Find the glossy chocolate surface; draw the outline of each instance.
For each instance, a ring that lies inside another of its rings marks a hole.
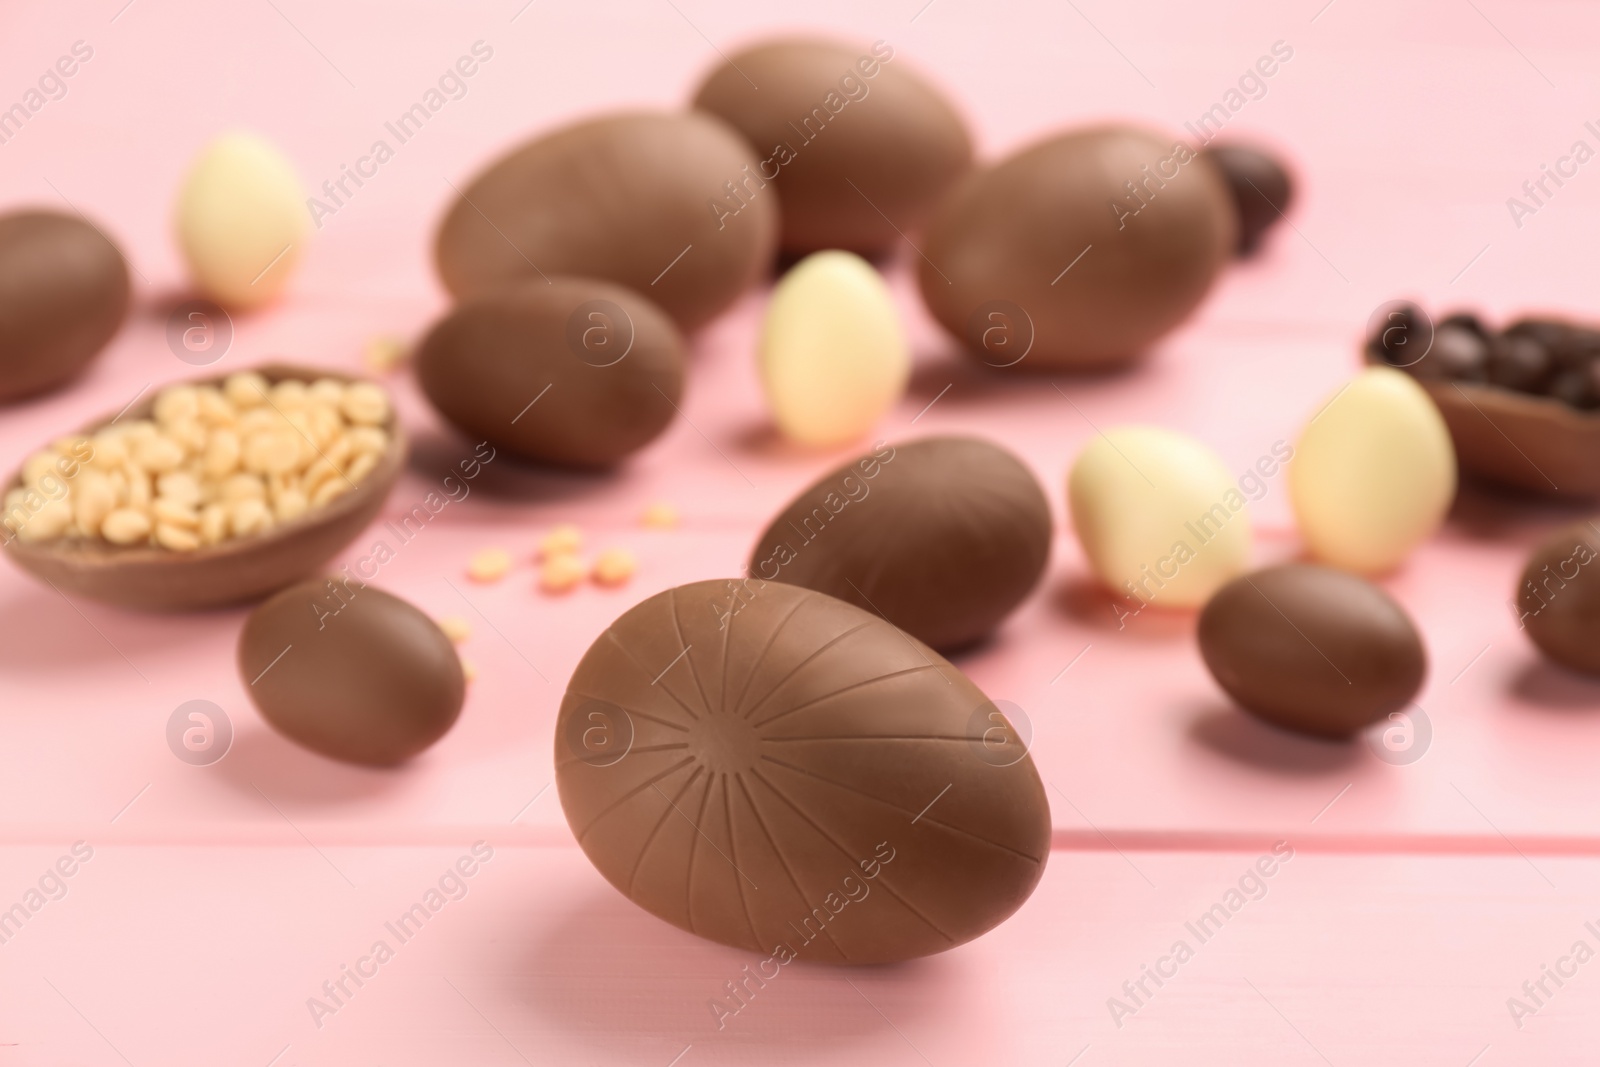
[[[902,233],[916,232],[945,191],[972,165],[972,143],[964,123],[952,105],[884,41],[854,45],[825,40],[782,38],[741,49],[716,66],[695,94],[694,106],[721,117],[740,132],[762,161],[739,191],[743,200],[778,192],[782,216],[781,248],[793,255],[836,247],[873,257],[898,246]]]
[[[1201,612],[1197,633],[1204,661],[1219,685],[1245,710],[1274,725],[1315,736],[1342,740],[1407,705],[1418,692],[1426,672],[1426,654],[1417,630],[1403,609],[1378,586],[1348,573],[1321,565],[1287,564],[1242,575],[1218,591]]]
[[[1189,315],[1230,260],[1237,241],[1237,215],[1226,183],[1213,165],[1174,138],[1131,127],[1107,126],[1054,136],[963,179],[941,203],[925,231],[918,268],[920,291],[932,315],[978,359],[989,365],[1023,372],[1112,367],[1130,362]]]
[[[435,622],[411,604],[371,586],[342,577],[299,582],[263,603],[247,619],[238,643],[238,665],[252,701],[276,730],[305,747],[342,761],[373,765],[394,765],[426,749],[451,728],[461,710],[466,684],[457,651]]]
[[[779,583],[706,581],[667,590],[629,610],[598,638],[575,670],[559,713],[555,743],[558,793],[570,827],[591,861],[615,887],[651,913],[703,937],[767,956],[862,964],[903,960],[942,951],[979,936],[1015,912],[1037,885],[1048,855],[1051,823],[1043,785],[1013,726],[976,686],[935,652],[876,616],[828,596]],[[726,609],[735,588],[748,598],[735,616]]]
[[[1600,535],[1590,521],[1571,524],[1548,538],[1533,551],[1522,573],[1515,598],[1520,623],[1533,643],[1550,659],[1570,669],[1600,676],[1600,567],[1595,561],[1600,552]]]
[[[779,214],[776,195],[757,197],[733,216],[719,218],[708,206],[760,160],[731,128],[707,113],[628,112],[581,121],[528,142],[496,160],[464,187],[439,228],[434,252],[441,279],[458,301],[477,298],[516,281],[573,275],[607,279],[648,295],[687,332],[715,317],[768,270],[776,247]]]
[[[814,589],[880,615],[938,650],[952,651],[986,636],[1036,587],[1048,560],[1052,528],[1049,507],[1036,478],[1013,454],[985,440],[965,437],[937,437],[882,447],[829,473],[802,492],[769,524],[752,549],[747,573],[755,579],[773,579]]]
[[[1294,184],[1284,164],[1271,154],[1247,144],[1224,143],[1205,146],[1199,153],[1215,165],[1227,184],[1238,213],[1239,225],[1236,254],[1247,258],[1257,250],[1263,237],[1287,212],[1294,198]]]
[[[52,390],[72,378],[111,340],[125,318],[129,302],[129,273],[121,252],[91,224],[77,216],[40,211],[23,211],[0,216],[0,403]]]
[[[669,318],[649,301],[622,287],[590,279],[556,277],[549,283],[534,281],[460,305],[432,328],[417,350],[416,369],[419,383],[436,408],[469,437],[486,440],[519,459],[585,468],[611,466],[657,437],[674,418],[683,387],[685,360],[683,341]]]

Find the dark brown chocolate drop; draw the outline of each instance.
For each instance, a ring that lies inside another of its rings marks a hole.
[[[942,652],[957,649],[989,634],[1036,586],[1048,559],[1053,525],[1046,499],[1034,475],[1011,453],[979,438],[941,437],[881,448],[827,474],[796,497],[767,527],[752,550],[747,572],[752,579],[781,581],[814,589],[878,614]]]
[[[1227,184],[1238,212],[1239,224],[1236,254],[1246,258],[1256,251],[1264,234],[1286,214],[1293,200],[1293,183],[1284,164],[1271,154],[1250,145],[1225,143],[1206,146],[1200,153],[1216,165]]]
[[[793,255],[837,247],[873,257],[896,247],[904,233],[918,229],[941,195],[971,166],[972,146],[963,122],[951,104],[886,43],[851,45],[829,41],[784,38],[741,49],[719,63],[695,95],[694,106],[720,116],[743,135],[761,160],[752,178],[737,177],[741,198],[768,196],[767,181],[780,195],[783,250]],[[726,207],[738,208],[738,200],[722,198]]]
[[[989,931],[1019,908],[1039,882],[1050,846],[1050,811],[1041,780],[1014,726],[978,688],[937,653],[879,618],[828,596],[779,583],[763,585],[732,620],[721,613],[734,582],[708,581],[669,589],[630,609],[594,642],[574,672],[558,716],[555,743],[556,779],[564,814],[581,847],[603,876],[638,905],[682,929],[769,958],[859,964],[899,961],[944,951]]]
[[[682,391],[685,360],[682,339],[668,317],[651,302],[629,290],[597,280],[556,277],[549,283],[535,281],[464,303],[435,325],[422,343],[415,362],[420,385],[438,410],[462,431],[524,460],[587,468],[611,466],[657,437],[674,417]]]
[[[291,740],[331,758],[360,764],[393,765],[417,755],[442,737],[456,721],[464,699],[465,681],[459,657],[449,639],[430,618],[408,602],[356,581],[315,579],[285,589],[257,608],[246,621],[238,645],[238,665],[250,696],[268,723]]]
[[[602,278],[647,294],[686,332],[711,320],[768,270],[776,247],[779,214],[776,194],[751,197],[734,213],[718,215],[710,207],[760,162],[743,140],[716,117],[699,111],[679,114],[646,112],[610,115],[574,124],[529,142],[497,160],[466,186],[439,228],[435,255],[443,283],[458,300],[476,298],[516,281],[566,275]]]
[[[1172,137],[1115,125],[1054,136],[964,178],[941,202],[927,226],[918,267],[919,289],[932,315],[978,360],[1013,373],[1113,367],[1131,362],[1193,311],[1231,257],[1237,237],[1237,214],[1226,184],[1214,165]]]
[[[1346,738],[1408,704],[1420,688],[1426,669],[1426,654],[1416,627],[1401,607],[1376,585],[1343,571],[1317,565],[1291,564],[1258,571],[1233,580],[1218,591],[1202,610],[1197,627],[1201,653],[1215,680],[1241,707],[1265,721],[1293,731],[1334,739]]]
[[[26,211],[0,216],[0,403],[52,390],[75,376],[114,337],[126,314],[129,302],[129,274],[121,252],[92,225],[79,217],[40,211]]]
[[[1569,669],[1600,676],[1600,566],[1594,562],[1600,551],[1600,537],[1590,522],[1579,522],[1564,528],[1539,545],[1524,568],[1516,595],[1520,623],[1536,646],[1551,659]]]

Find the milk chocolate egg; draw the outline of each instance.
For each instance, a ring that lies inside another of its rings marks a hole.
[[[1417,694],[1426,672],[1426,655],[1418,632],[1404,610],[1381,589],[1360,577],[1319,565],[1289,564],[1242,575],[1222,588],[1206,605],[1199,618],[1198,637],[1203,660],[1220,686],[1245,710],[1280,727],[1320,737],[1345,738],[1407,705]]]
[[[1187,317],[1204,296],[1234,250],[1238,220],[1226,184],[1211,163],[1174,138],[1130,127],[1106,126],[1055,136],[968,176],[941,202],[925,232],[918,274],[920,290],[932,314],[978,358],[991,366],[1043,371],[1114,366],[1128,362]]]
[[[971,166],[972,144],[961,117],[941,93],[906,64],[886,41],[856,45],[831,41],[783,38],[740,49],[718,65],[696,93],[694,106],[719,116],[741,133],[761,160],[751,175],[735,178],[741,198],[759,197],[774,188],[781,194],[783,249],[796,255],[835,247],[869,256],[888,252],[908,232],[918,229],[941,195]]]
[[[1236,254],[1243,258],[1253,255],[1265,233],[1281,219],[1288,210],[1293,198],[1293,182],[1284,164],[1269,153],[1247,144],[1226,143],[1205,146],[1199,154],[1213,163],[1225,180],[1238,213],[1239,223]]]
[[[454,646],[432,619],[404,600],[348,577],[302,582],[280,592],[257,608],[247,620],[239,638],[238,665],[252,700],[270,725],[297,743],[335,759],[371,765],[394,765],[428,748],[453,726],[464,700],[465,678]]]
[[[1040,880],[1049,847],[1051,821],[1042,783],[1012,725],[982,692],[938,654],[875,615],[822,594],[779,583],[704,581],[667,590],[629,610],[595,641],[576,668],[559,711],[555,740],[556,782],[567,822],[599,873],[638,905],[686,931],[769,958],[860,964],[898,961],[939,952],[981,935],[1017,910]],[[727,603],[741,596],[745,606],[730,618]]]
[[[797,496],[769,525],[753,548],[746,573],[753,579],[782,581],[823,592],[881,616],[935,648],[948,652],[988,635],[1035,588],[1048,560],[1052,525],[1047,501],[1034,475],[1013,454],[984,440],[966,437],[935,437],[892,446],[886,445],[825,475]]]
[[[658,303],[684,331],[696,329],[729,305],[767,269],[777,244],[778,204],[775,189],[738,199],[733,191],[760,160],[734,131],[708,113],[625,113],[586,120],[533,140],[494,162],[464,187],[438,230],[435,259],[445,286],[460,300],[481,296],[512,281],[564,274],[602,278],[630,287]],[[715,206],[730,197],[721,213]]]
[[[129,303],[129,273],[121,252],[95,227],[80,217],[45,211],[21,211],[0,216],[0,403],[51,390],[75,376],[108,342],[123,322]]]
[[[548,283],[537,280],[463,303],[432,328],[418,349],[415,369],[424,392],[443,415],[469,436],[484,440],[520,459],[579,467],[609,467],[654,439],[674,417],[683,387],[684,344],[669,318],[649,301],[624,288],[596,280],[555,277]]]
[[[1535,645],[1549,658],[1571,669],[1600,676],[1600,566],[1594,563],[1600,551],[1600,538],[1591,522],[1579,522],[1564,528],[1544,541],[1531,555],[1522,574],[1515,601],[1521,625]]]

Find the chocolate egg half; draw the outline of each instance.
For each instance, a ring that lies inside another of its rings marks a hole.
[[[534,281],[462,304],[432,328],[419,347],[415,365],[422,389],[441,413],[461,430],[525,460],[588,468],[611,466],[657,437],[672,419],[682,392],[685,360],[682,338],[662,310],[630,290],[595,280],[556,277],[549,282]]]
[[[54,389],[76,375],[114,337],[126,314],[129,302],[128,268],[120,251],[92,225],[80,217],[42,211],[23,211],[0,216],[0,403]]]
[[[1343,739],[1409,704],[1420,688],[1426,671],[1426,655],[1419,634],[1404,610],[1378,586],[1343,571],[1317,565],[1289,564],[1246,574],[1225,585],[1206,605],[1199,618],[1198,637],[1203,660],[1220,686],[1245,710],[1277,726],[1314,736]]]
[[[782,248],[797,255],[824,249],[844,249],[872,257],[890,250],[905,232],[919,227],[938,200],[971,165],[972,144],[962,119],[949,102],[882,41],[854,46],[832,41],[783,38],[741,49],[719,64],[696,93],[693,106],[721,117],[741,133],[761,160],[750,175],[735,177],[736,195],[723,198],[726,209],[739,210],[741,203],[769,194],[768,183],[781,194]]]
[[[1600,568],[1593,564],[1600,551],[1600,536],[1591,523],[1581,522],[1565,527],[1538,546],[1526,563],[1517,593],[1518,620],[1536,646],[1550,659],[1573,670],[1600,676]]]
[[[991,929],[1020,907],[1040,880],[1051,840],[1048,804],[1039,776],[1009,722],[965,676],[930,649],[880,618],[825,595],[787,585],[707,581],[670,589],[629,610],[595,641],[575,671],[560,709],[555,744],[557,786],[566,818],[585,853],[609,882],[644,909],[699,936],[778,959],[866,964],[905,960],[952,948]],[[749,597],[736,617],[726,615],[727,602],[740,594]]]
[[[1014,455],[984,440],[964,437],[939,437],[883,447],[829,473],[802,492],[774,519],[755,544],[746,573],[754,580],[776,580],[820,591],[880,615],[935,648],[950,651],[984,637],[1033,590],[1048,560],[1052,529],[1049,507],[1036,478]]]
[[[1175,139],[1128,127],[1101,127],[1053,137],[967,177],[944,199],[927,228],[918,269],[920,290],[931,313],[979,359],[994,367],[1047,371],[1114,366],[1128,362],[1191,314],[1229,259],[1236,244],[1237,218],[1228,188],[1212,164]]]
[[[432,745],[455,723],[465,696],[465,678],[454,646],[432,619],[406,601],[350,578],[305,581],[284,590],[258,607],[247,620],[238,643],[238,666],[253,702],[271,726],[299,744],[333,758],[361,764],[390,765],[404,761]]]
[[[776,192],[754,198],[735,214],[718,216],[712,205],[760,161],[738,135],[711,114],[628,113],[589,119],[534,140],[495,161],[464,188],[438,230],[435,258],[444,284],[458,300],[479,297],[512,281],[566,274],[607,279],[649,295],[685,331],[697,329],[729,305],[768,268],[775,249],[779,217]]]

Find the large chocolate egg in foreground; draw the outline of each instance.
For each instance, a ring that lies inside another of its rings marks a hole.
[[[609,115],[571,125],[525,144],[496,161],[464,187],[439,229],[435,257],[443,283],[458,300],[481,296],[514,281],[566,274],[607,279],[648,295],[687,332],[711,320],[767,270],[776,246],[779,214],[775,190],[753,198],[735,214],[719,217],[710,207],[759,164],[759,159],[736,133],[709,113],[639,113]]]
[[[943,951],[983,934],[1021,907],[1041,877],[1051,838],[1048,804],[1039,776],[1008,721],[975,685],[934,651],[877,617],[831,597],[779,583],[706,581],[670,589],[630,609],[594,642],[574,673],[560,709],[555,742],[556,780],[566,818],[585,853],[609,882],[646,910],[694,934],[769,957],[864,964],[903,960]]]
[[[773,579],[823,592],[880,615],[938,650],[952,651],[988,635],[1035,587],[1048,560],[1053,525],[1046,499],[1034,475],[1011,453],[982,439],[940,436],[881,448],[829,473],[802,492],[771,523],[754,546],[747,573],[755,579]]]
[[[983,363],[1023,371],[1102,368],[1130,361],[1189,315],[1230,259],[1236,244],[1237,218],[1229,188],[1213,164],[1172,138],[1129,127],[1102,127],[1050,138],[966,179],[947,196],[927,227],[919,269],[920,292],[933,315]]]

